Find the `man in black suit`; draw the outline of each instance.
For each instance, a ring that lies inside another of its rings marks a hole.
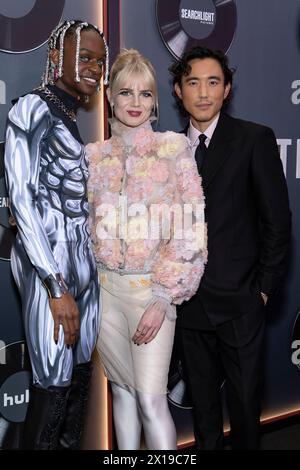
[[[232,82],[232,71],[228,66],[228,58],[219,52],[196,46],[170,67],[173,77],[174,91],[179,103],[191,117],[186,133],[191,143],[202,179],[206,202],[206,219],[208,230],[208,261],[197,294],[179,309],[178,318],[179,337],[181,341],[184,365],[194,407],[194,428],[197,447],[201,449],[223,449],[223,426],[220,387],[222,379],[226,378],[226,394],[230,420],[232,449],[258,449],[259,443],[260,397],[261,393],[265,315],[264,308],[268,300],[277,290],[286,268],[290,236],[290,213],[286,183],[273,130],[264,126],[230,117],[223,112],[223,106],[230,93]]]

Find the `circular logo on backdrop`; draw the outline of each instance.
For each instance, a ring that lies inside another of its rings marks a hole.
[[[173,353],[173,355],[170,367],[168,383],[168,390],[167,397],[170,403],[179,408],[186,409],[192,409],[192,403],[190,395],[187,387],[186,380],[182,363],[179,357],[175,358]]]
[[[30,372],[23,372],[18,372],[9,377],[3,384],[0,388],[0,412],[3,417],[8,421],[13,422],[23,422],[25,419],[29,398]]]
[[[222,1],[218,0],[174,0],[170,3],[169,0],[156,0],[156,14],[158,26],[163,42],[169,50],[176,58],[180,58],[184,52],[193,47],[198,45],[214,49],[219,49],[226,53],[230,47],[236,30],[237,22],[237,15],[236,6],[233,0]]]
[[[26,415],[27,407],[29,400],[29,387],[31,376],[28,354],[24,343],[22,340],[21,342],[13,343],[2,348],[0,348],[0,414],[6,421],[14,423],[20,423],[24,421]]]
[[[1,0],[0,5],[0,51],[11,53],[22,53],[31,51],[39,47],[47,41],[52,31],[60,21],[66,0],[53,0],[49,1],[39,0],[21,0],[23,1]]]
[[[187,4],[186,0],[182,0],[180,4],[179,11],[180,12],[179,17],[181,25],[183,29],[188,36],[197,40],[204,39],[211,35],[214,30],[216,22],[216,9],[213,0],[202,0],[201,5],[201,10],[199,10],[199,0],[190,0],[188,3],[189,8],[185,8]]]
[[[0,260],[9,261],[12,245],[15,239],[15,228],[10,225],[9,220],[9,201],[6,188],[4,174],[4,143],[0,141]]]

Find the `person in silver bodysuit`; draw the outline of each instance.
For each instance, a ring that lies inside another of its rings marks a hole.
[[[56,28],[49,39],[46,70],[40,87],[17,100],[8,115],[5,158],[6,178],[12,212],[19,232],[11,256],[13,274],[21,296],[25,332],[33,373],[33,380],[24,431],[24,447],[31,449],[79,448],[84,412],[91,373],[91,355],[95,345],[99,326],[99,289],[96,267],[90,243],[86,186],[88,173],[83,144],[76,125],[76,109],[98,89],[104,63],[108,74],[108,49],[103,35],[95,26],[79,21],[66,21]]]

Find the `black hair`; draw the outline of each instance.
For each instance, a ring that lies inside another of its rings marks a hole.
[[[180,59],[175,62],[169,67],[169,71],[173,78],[173,88],[177,83],[181,88],[182,80],[183,76],[187,76],[191,71],[191,67],[190,62],[195,59],[199,59],[202,60],[208,58],[216,60],[219,64],[223,72],[224,78],[224,84],[225,86],[229,84],[232,86],[233,80],[233,75],[235,70],[229,67],[228,62],[228,57],[220,50],[215,50],[200,46],[196,46],[185,52]],[[181,111],[186,114],[181,101],[173,89],[173,94]],[[223,103],[226,104],[229,98],[229,94]]]

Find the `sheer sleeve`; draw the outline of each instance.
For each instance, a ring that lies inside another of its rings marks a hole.
[[[196,164],[191,152],[188,140],[184,135],[168,132],[168,141],[172,141],[170,151],[177,154],[171,160],[169,157],[169,169],[174,182],[174,202],[172,207],[170,239],[162,244],[154,262],[153,273],[153,294],[168,300],[170,304],[180,304],[184,301],[190,299],[197,291],[207,259],[207,239],[206,226],[204,218],[204,197],[200,177],[197,170]]]
[[[10,207],[18,229],[18,233],[31,263],[36,269],[42,279],[60,272],[55,261],[47,235],[37,205],[40,165],[40,151],[43,139],[51,125],[51,116],[48,106],[38,95],[29,94],[19,99],[8,114],[5,151],[5,168],[6,180],[10,201]]]

